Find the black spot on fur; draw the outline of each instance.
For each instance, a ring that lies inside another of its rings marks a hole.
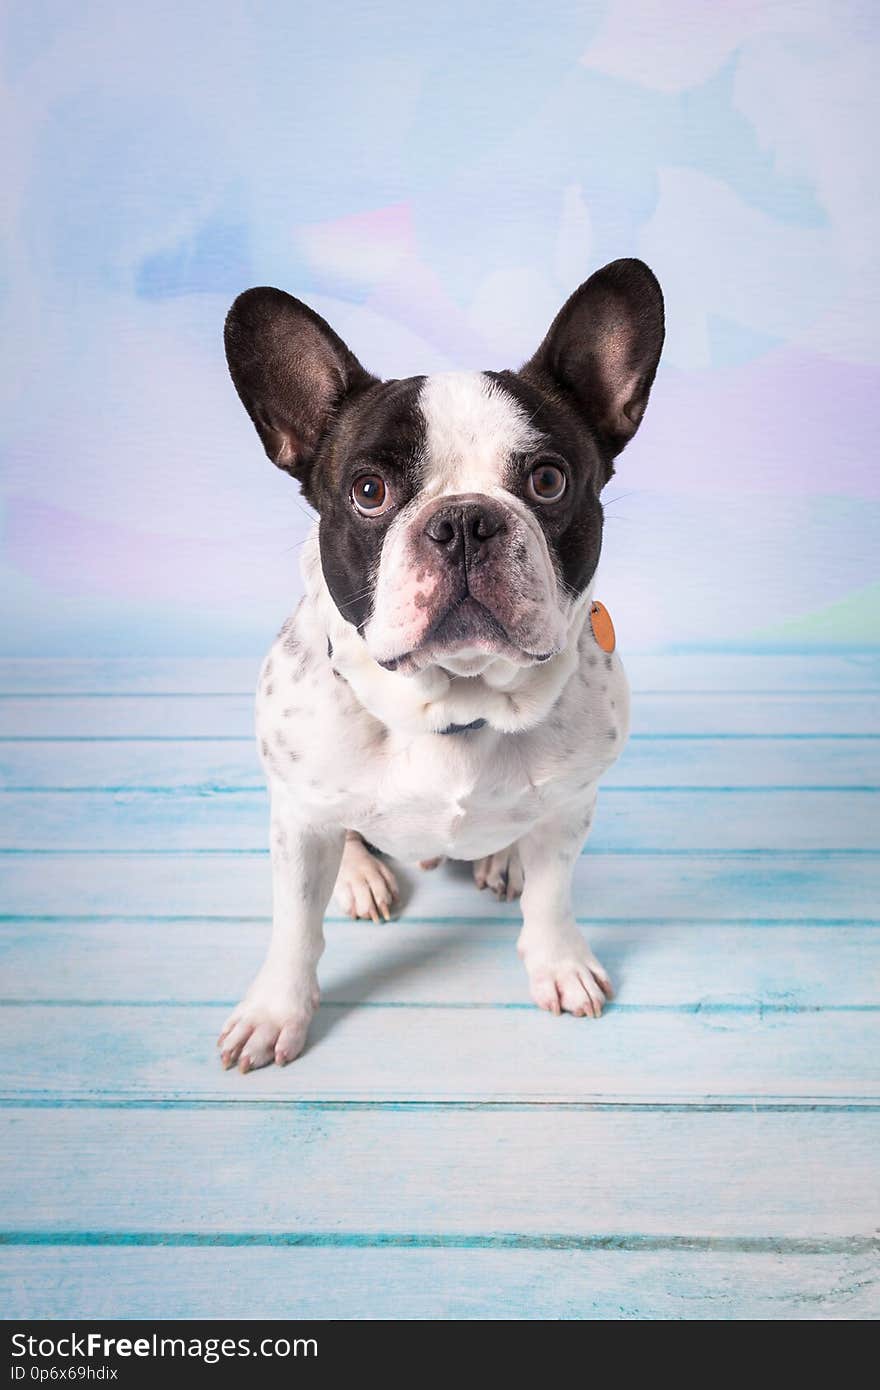
[[[485,373],[518,402],[531,425],[544,436],[541,450],[511,458],[504,482],[506,487],[524,501],[543,530],[550,554],[556,559],[561,576],[570,592],[581,593],[587,586],[596,570],[602,543],[603,511],[599,496],[605,477],[601,454],[595,437],[585,420],[569,399],[536,376],[528,379],[515,372]],[[565,466],[568,485],[559,501],[548,505],[535,502],[527,489],[530,473],[541,456],[560,460]]]
[[[607,736],[610,741],[616,741],[618,737],[618,732],[617,728],[613,727],[608,730]]]
[[[267,682],[264,686],[264,693],[267,698],[271,696],[273,692],[273,686],[271,682]]]
[[[327,653],[328,659],[332,659],[334,650],[332,642],[329,636],[327,638]]]
[[[613,666],[613,662],[610,655],[605,655],[605,666],[606,670],[611,671]]]
[[[415,377],[372,385],[343,409],[312,470],[312,501],[320,514],[319,540],[323,573],[335,604],[344,617],[362,631],[372,609],[373,586],[368,577],[376,575],[382,547],[389,525],[421,485],[420,448],[425,426],[417,401],[424,377]],[[351,502],[351,488],[358,476],[366,471],[381,474],[393,500],[388,510],[378,517],[362,516]]]

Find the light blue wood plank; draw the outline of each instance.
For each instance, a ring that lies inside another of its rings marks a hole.
[[[152,657],[140,658],[46,658],[0,658],[0,691],[4,694],[164,694],[171,693],[210,694],[247,694],[255,690],[262,655],[256,650],[251,658],[198,658],[188,659]],[[845,665],[840,671],[840,680],[847,680]],[[267,632],[266,651],[273,639]]]
[[[133,737],[163,740],[198,737],[252,738],[254,734],[254,696],[213,693],[209,695],[130,696],[10,697],[0,700],[0,738],[41,738],[50,737],[98,739]]]
[[[841,653],[803,652],[644,652],[625,650],[622,654],[634,690],[676,690],[698,692],[880,689],[880,653],[875,648]],[[225,659],[202,658],[187,660],[158,658],[56,659],[0,659],[0,693],[58,692],[63,693],[248,693],[255,687],[262,651],[255,651],[252,657]],[[266,648],[272,638],[267,633]]]
[[[643,925],[592,926],[589,941],[615,980],[617,1006],[776,1010],[850,1006],[880,1006],[880,924],[876,927],[770,927]],[[20,921],[0,923],[0,995],[4,1001],[51,1001],[234,1004],[260,965],[270,930],[265,922],[52,923]],[[479,921],[424,926],[412,917],[404,924],[330,922],[320,975],[325,1001],[383,1004],[518,1004],[530,1007],[525,973],[515,950],[518,925]]]
[[[253,1317],[257,1290],[259,1317],[289,1319],[443,1319],[752,1320],[871,1319],[878,1315],[876,1255],[850,1252],[786,1255],[784,1251],[669,1251],[309,1249],[94,1249],[36,1248],[3,1251],[0,1295],[9,1318],[219,1318],[231,1320]]]
[[[411,1008],[323,1007],[311,1029],[309,1049],[290,1068],[267,1068],[245,1077],[220,1070],[214,1040],[227,1010],[200,1006],[91,1006],[5,1007],[0,1015],[0,1053],[5,1059],[1,1090],[5,1098],[203,1100],[251,1101],[261,1099],[544,1101],[706,1102],[722,1100],[824,1102],[880,1101],[880,1012],[771,1013],[757,1009],[735,1011],[611,1010],[599,1021],[553,1016],[535,1009],[431,1007]]]
[[[621,651],[633,689],[638,692],[653,690],[712,693],[727,692],[816,691],[826,689],[877,689],[880,685],[880,650],[875,647],[838,653],[811,651],[678,651]]]
[[[603,789],[629,788],[706,787],[880,787],[880,739],[777,740],[757,738],[746,740],[632,740],[602,783]],[[83,789],[190,791],[200,793],[221,790],[260,790],[265,786],[254,739],[231,742],[207,740],[182,741],[161,749],[151,742],[126,741],[110,742],[0,741],[0,790]]]
[[[112,742],[0,742],[0,789],[84,789],[187,791],[199,793],[223,790],[263,790],[265,783],[254,738],[235,742],[204,740],[185,741],[161,747],[149,742],[128,741]],[[842,751],[846,767],[850,767],[854,742],[834,741],[834,748]],[[880,741],[869,741],[870,751],[876,751],[880,786]],[[865,775],[861,767],[857,776]]]
[[[880,851],[880,792],[844,790],[833,791],[679,792],[647,790],[635,796],[601,794],[587,853],[720,851]],[[263,791],[210,794],[82,793],[73,798],[63,793],[0,793],[0,850],[109,850],[114,851],[212,850],[268,852],[268,795]]]
[[[135,695],[48,697],[8,697],[0,700],[0,738],[146,738],[162,740],[197,737],[251,738],[254,730],[254,698],[251,694],[233,695],[218,693],[204,696],[190,695],[146,696]],[[712,695],[646,692],[633,698],[632,729],[634,737],[778,736],[880,735],[880,702],[873,691],[866,693],[826,693],[753,695],[718,693]]]
[[[701,1236],[821,1240],[871,1235],[880,1225],[880,1191],[875,1176],[880,1137],[880,1113],[702,1113],[581,1111],[540,1106],[518,1111],[394,1111],[246,1109],[15,1109],[5,1112],[6,1142],[0,1160],[3,1227],[6,1232],[333,1232],[385,1233],[564,1232],[584,1237]],[[572,1183],[573,1163],[584,1180]]]
[[[880,733],[880,703],[875,692],[835,694],[821,692],[801,694],[747,695],[724,692],[686,694],[648,691],[636,694],[632,702],[631,738],[666,736],[682,738],[717,736],[741,737],[754,735],[796,737],[832,734],[849,736]]]
[[[630,739],[620,758],[603,780],[602,786],[628,788],[708,787],[723,788],[751,787],[880,786],[880,740],[851,738],[783,739],[757,737],[745,739]]]
[[[588,851],[577,863],[574,880],[576,912],[580,919],[708,921],[713,922],[774,919],[844,922],[877,917],[878,890],[876,857],[856,855],[719,856],[715,855],[605,855]],[[148,917],[251,917],[268,915],[271,906],[270,877],[265,856],[254,854],[60,854],[47,856],[20,854],[4,858],[1,905],[5,916]],[[437,871],[424,890],[431,896],[416,909],[422,919],[477,918],[489,920],[519,919],[516,905],[495,903],[486,893],[476,896],[468,867],[455,865]],[[401,877],[411,883],[416,871],[406,870]]]

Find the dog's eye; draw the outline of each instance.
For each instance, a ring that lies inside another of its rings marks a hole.
[[[532,498],[540,502],[554,502],[560,499],[565,491],[567,483],[566,474],[555,464],[545,461],[533,468],[528,479],[527,489]]]
[[[384,511],[390,502],[390,494],[383,479],[379,475],[365,474],[357,478],[351,489],[351,500],[359,512],[366,515],[376,515]]]

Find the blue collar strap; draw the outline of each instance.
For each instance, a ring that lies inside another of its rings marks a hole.
[[[443,736],[448,735],[465,733],[483,728],[487,722],[483,717],[468,724],[451,724],[446,728],[437,732]]]

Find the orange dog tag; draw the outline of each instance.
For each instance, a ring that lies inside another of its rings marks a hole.
[[[604,605],[596,601],[591,604],[590,615],[590,621],[594,637],[599,647],[605,652],[610,654],[614,651],[616,643],[615,632],[610,615]]]

